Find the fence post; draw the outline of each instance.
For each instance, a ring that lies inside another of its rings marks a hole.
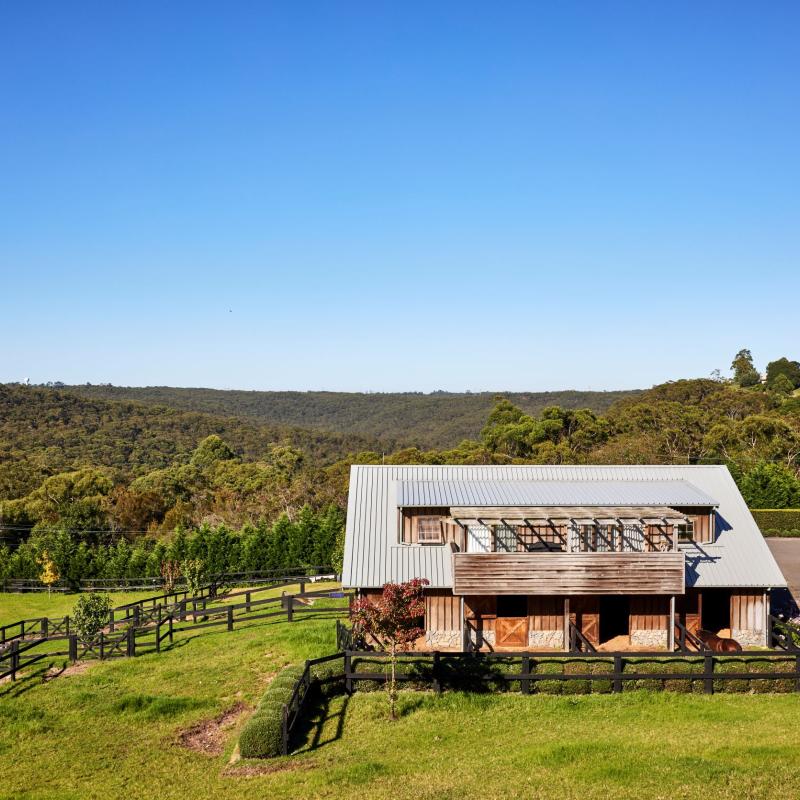
[[[49,620],[46,616],[41,619],[41,631],[44,638],[47,638],[49,629]]]
[[[135,637],[136,627],[130,627],[127,632],[127,653],[128,657],[135,657]]]
[[[433,688],[434,692],[438,695],[440,695],[442,690],[441,688],[440,673],[440,655],[439,651],[433,651],[433,664],[432,668]]]
[[[251,602],[251,592],[247,591],[245,596],[246,600],[246,613],[249,614],[251,610],[250,604]]]
[[[618,654],[614,654],[614,667],[613,690],[614,693],[619,693],[623,691],[622,670],[622,656]]]
[[[305,593],[305,580],[300,580],[299,583],[299,587],[300,591],[299,594],[302,595]]]
[[[169,637],[170,643],[173,643],[173,615],[171,614],[169,618]]]
[[[109,622],[110,628],[112,632],[115,630],[115,613],[113,609],[110,612]]]
[[[520,690],[523,695],[526,695],[530,693],[530,681],[527,679],[530,674],[530,658],[527,654],[522,657],[522,664],[521,673],[523,677],[520,682]]]
[[[345,690],[347,695],[352,695],[353,691],[353,687],[351,667],[351,654],[349,650],[345,650],[344,655]]]
[[[11,645],[11,677],[12,681],[16,680],[16,673],[19,668],[19,640],[14,640]]]
[[[100,660],[104,660],[104,634],[102,630],[100,632],[99,652],[100,656]]]
[[[232,632],[233,628],[233,606],[229,605],[227,608],[227,630]]]
[[[286,595],[287,620],[289,622],[293,622],[293,595]]]
[[[135,605],[133,611],[133,623],[134,627],[138,627],[140,623],[140,605]]]
[[[796,657],[795,670],[796,674],[795,689],[796,692],[800,692],[800,654],[797,654]]]
[[[71,634],[73,635],[69,635],[69,659],[74,663],[77,659],[77,655],[78,643],[76,634]]]
[[[714,689],[713,684],[713,657],[707,653],[704,657],[704,693],[709,694],[713,694]]]
[[[281,749],[282,755],[288,755],[289,749],[288,713],[287,705],[283,703],[281,715]]]

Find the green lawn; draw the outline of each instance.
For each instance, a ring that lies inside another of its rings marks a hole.
[[[49,595],[45,592],[39,593],[0,593],[0,626],[22,619],[29,619],[46,616],[53,617],[62,617],[71,613],[79,595],[75,593],[53,593]],[[112,603],[115,607],[160,594],[156,589],[145,591],[108,593]],[[269,597],[279,596],[282,591],[298,592],[298,584],[292,584],[285,587],[279,587],[259,592],[253,595],[253,600]],[[320,581],[315,583],[308,582],[305,588],[309,591],[338,588],[339,584],[328,581]],[[251,588],[255,592],[259,587],[240,587],[232,591],[239,591],[246,588]],[[244,597],[236,598],[231,602],[244,602]]]
[[[87,670],[42,683],[42,669],[15,683],[0,684],[0,798],[116,798],[202,800],[206,798],[411,798],[581,798],[797,798],[796,772],[800,757],[800,695],[686,695],[645,693],[572,697],[401,693],[402,719],[387,723],[385,696],[380,692],[333,699],[311,724],[298,752],[282,760],[229,764],[238,725],[224,732],[222,754],[210,756],[179,745],[180,732],[239,703],[255,705],[273,673],[285,664],[333,650],[333,620],[309,617],[291,624],[281,621],[221,632],[189,634],[164,653],[91,665]]]

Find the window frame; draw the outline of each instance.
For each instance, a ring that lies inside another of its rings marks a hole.
[[[424,516],[421,515],[416,518],[416,524],[417,544],[426,545],[439,545],[444,543],[444,535],[442,521],[440,517],[428,515]],[[437,534],[436,538],[428,538],[427,533],[424,539],[422,535],[423,523],[431,524],[435,524],[437,529]]]
[[[695,536],[696,532],[695,527],[695,520],[687,518],[685,523],[679,523],[674,526],[678,544],[691,544],[696,542]]]

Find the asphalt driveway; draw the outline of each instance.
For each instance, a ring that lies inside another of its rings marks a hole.
[[[800,601],[800,538],[767,538],[766,541],[771,551],[788,582],[790,590],[796,600]]]

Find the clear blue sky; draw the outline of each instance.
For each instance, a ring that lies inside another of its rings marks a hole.
[[[727,368],[739,347],[751,347],[759,367],[778,356],[800,357],[800,9],[799,3],[491,3],[489,2],[5,3],[0,14],[0,378],[248,388],[369,390],[627,388]]]

